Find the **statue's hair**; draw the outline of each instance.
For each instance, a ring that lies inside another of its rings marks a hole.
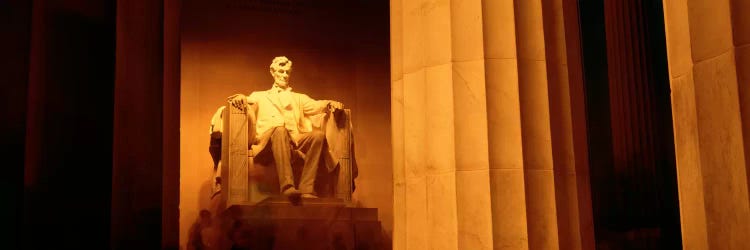
[[[292,61],[287,58],[288,57],[282,56],[278,56],[273,59],[271,64],[270,65],[270,69],[273,71],[281,67],[285,67],[288,64],[290,68],[292,65]]]

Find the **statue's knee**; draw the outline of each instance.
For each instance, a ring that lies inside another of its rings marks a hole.
[[[289,134],[288,130],[284,127],[274,127],[271,136],[274,137],[288,137],[289,135]]]

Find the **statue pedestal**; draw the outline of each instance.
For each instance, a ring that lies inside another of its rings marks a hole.
[[[285,198],[270,198],[255,205],[234,205],[225,210],[222,216],[222,226],[229,237],[233,249],[384,249],[385,244],[376,208],[357,208],[345,206],[343,200],[334,198],[302,199],[291,202]]]

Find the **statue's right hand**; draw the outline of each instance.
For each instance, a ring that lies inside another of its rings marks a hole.
[[[241,94],[236,94],[227,98],[228,102],[233,106],[239,109],[243,109],[246,107],[247,101],[246,96]]]

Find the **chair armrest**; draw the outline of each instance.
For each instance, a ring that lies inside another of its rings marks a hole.
[[[333,171],[333,168],[338,167],[338,173],[337,182],[335,188],[335,196],[342,199],[347,202],[351,202],[352,193],[354,189],[354,179],[358,173],[356,164],[353,158],[353,144],[351,118],[351,110],[347,109],[343,109],[330,112],[325,124],[325,129],[326,139],[333,162],[331,164],[334,166],[329,166],[329,171]]]
[[[249,108],[238,108],[228,103],[222,115],[223,121],[221,159],[221,171],[222,191],[224,194],[222,198],[226,203],[227,207],[233,204],[242,204],[248,201],[248,150],[249,141],[248,132],[251,131],[247,128],[250,120],[247,115]]]

